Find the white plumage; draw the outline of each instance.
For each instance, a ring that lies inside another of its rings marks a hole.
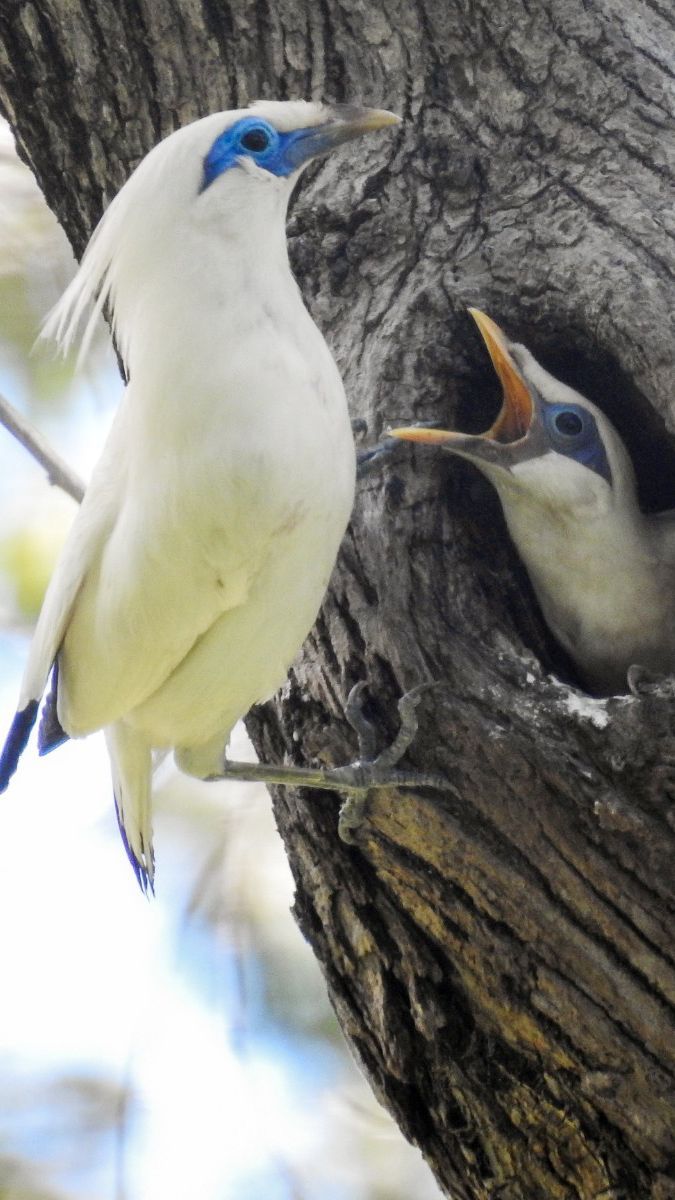
[[[78,273],[45,327],[67,347],[92,300],[96,300],[82,343],[85,352],[96,314],[106,302],[130,381],[45,598],[26,669],[17,721],[42,697],[54,661],[58,661],[58,722],[71,737],[105,727],[121,829],[143,885],[153,880],[150,790],[152,749],[172,747],[182,768],[202,776],[218,770],[232,725],[255,703],[274,693],[317,614],[350,512],[354,486],[354,448],[343,387],[332,356],[307,311],[289,269],[285,234],[286,205],[303,161],[343,140],[397,120],[375,110],[333,109],[320,104],[263,102],[245,111],[214,114],[175,132],[147,155],[110,206],[92,238]],[[6,784],[28,735],[23,727],[9,737],[0,768],[0,785]],[[249,149],[265,138],[267,149]]]
[[[628,670],[633,664],[663,675],[675,671],[675,513],[645,515],[640,511],[631,461],[618,433],[599,407],[548,373],[524,346],[512,343],[485,313],[472,309],[505,391],[501,412],[488,432],[476,436],[434,429],[409,428],[393,431],[394,435],[415,441],[438,444],[476,464],[497,489],[510,532],[527,569],[547,623],[576,664],[581,679],[592,693],[604,695],[626,691]]]

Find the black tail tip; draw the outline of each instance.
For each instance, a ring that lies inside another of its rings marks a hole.
[[[16,713],[5,742],[0,761],[0,793],[5,791],[16,769],[20,758],[27,744],[38,714],[39,702],[35,700],[30,702],[24,709]]]
[[[154,853],[151,845],[148,852],[144,848],[141,859],[136,854],[130,843],[116,795],[114,795],[116,816],[119,830],[124,848],[142,893],[147,897],[154,897],[155,893],[154,884]]]
[[[63,729],[59,721],[57,711],[57,702],[59,682],[59,666],[57,658],[53,666],[50,691],[45,700],[42,715],[38,729],[38,752],[42,757],[68,740],[68,735]]]

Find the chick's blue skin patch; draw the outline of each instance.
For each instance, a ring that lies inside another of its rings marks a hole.
[[[554,404],[543,401],[543,419],[552,448],[559,453],[575,459],[581,465],[599,474],[611,487],[612,483],[611,471],[604,446],[594,416],[582,406],[573,404]]]

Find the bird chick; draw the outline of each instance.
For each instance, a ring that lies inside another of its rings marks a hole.
[[[122,837],[142,887],[152,887],[151,752],[172,747],[180,768],[201,777],[218,772],[232,726],[250,707],[276,691],[319,610],[351,510],[354,490],[355,453],[343,385],[332,355],[306,309],[290,270],[284,229],[288,200],[301,171],[311,159],[363,134],[399,123],[388,111],[294,101],[258,103],[246,110],[215,113],[173,133],[148,154],[110,205],[94,234],[76,275],[48,322],[45,330],[67,348],[92,300],[96,301],[82,340],[85,353],[97,315],[107,303],[129,383],[48,589],[33,640],[15,718],[0,759],[0,791],[5,789],[26,743],[52,669],[55,708],[41,724],[41,753],[64,740],[104,728],[111,760],[116,808]]]
[[[671,513],[648,516],[639,510],[632,464],[620,437],[602,410],[548,373],[523,345],[511,343],[496,323],[479,310],[471,309],[503,387],[503,403],[497,419],[484,434],[475,435],[418,427],[391,430],[392,437],[440,446],[475,464],[497,489],[510,534],[524,562],[549,627],[575,663],[581,680],[591,693],[602,696],[626,691],[628,670],[633,664],[661,674],[675,671],[675,522]]]

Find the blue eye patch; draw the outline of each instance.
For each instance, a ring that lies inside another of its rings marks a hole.
[[[297,170],[307,159],[328,149],[334,144],[334,131],[329,127],[316,126],[280,134],[269,122],[251,115],[236,122],[216,138],[205,158],[201,193],[224,172],[237,164],[243,158],[248,157],[258,165],[276,176],[285,177]]]
[[[544,423],[552,448],[559,453],[574,459],[583,466],[597,473],[612,485],[611,471],[602,440],[594,416],[586,409],[576,404],[552,404],[542,401],[542,414]]]

